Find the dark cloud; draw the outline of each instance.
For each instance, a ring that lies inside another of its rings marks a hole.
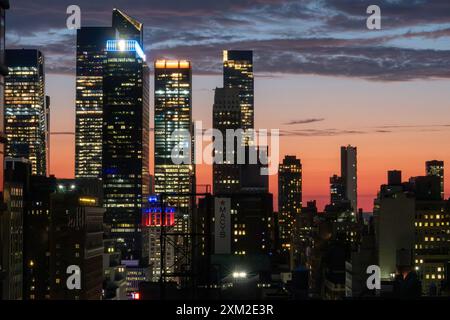
[[[386,29],[398,27],[406,27],[429,24],[442,24],[450,22],[450,1],[446,0],[379,0],[375,2],[371,0],[362,0],[358,1],[352,0],[325,0],[325,5],[332,9],[336,13],[328,20],[328,24],[337,28],[345,28],[354,29],[361,28],[361,24],[365,27],[365,22],[368,16],[366,13],[367,6],[375,4],[381,8],[382,27]]]
[[[37,47],[43,51],[47,58],[47,71],[55,73],[73,73],[75,64],[75,34],[65,29],[67,6],[76,3],[82,8],[82,25],[111,25],[111,8],[120,8],[144,23],[146,48],[149,61],[160,57],[189,59],[193,61],[195,74],[217,74],[221,72],[221,51],[228,48],[251,49],[255,52],[255,70],[259,76],[280,73],[328,75],[333,76],[356,77],[380,81],[400,81],[418,79],[450,77],[450,51],[427,49],[429,50],[405,48],[388,45],[388,41],[399,38],[409,39],[416,37],[435,39],[450,36],[450,28],[439,25],[450,22],[450,0],[420,1],[415,0],[377,1],[382,10],[384,28],[407,27],[416,27],[421,24],[435,24],[435,30],[401,32],[393,35],[366,33],[358,38],[348,36],[347,30],[365,32],[366,7],[373,1],[325,0],[320,2],[309,0],[224,0],[220,1],[202,0],[181,1],[177,0],[99,0],[95,1],[79,0],[16,0],[11,3],[11,9],[7,14],[7,45],[11,48]]]
[[[306,124],[318,122],[324,121],[326,119],[322,118],[307,118],[309,119],[304,119],[292,120],[284,124],[287,125],[305,124]]]
[[[350,128],[346,129],[328,128],[323,129],[321,128],[290,130],[280,130],[279,136],[290,137],[324,137],[335,136],[350,135],[373,134],[379,133],[380,134],[388,134],[392,133],[409,131],[414,132],[438,132],[447,131],[450,127],[450,125],[442,124],[435,125],[431,124],[415,125],[400,125],[383,125],[365,128]]]
[[[255,72],[265,73],[314,74],[336,76],[357,77],[380,81],[401,81],[417,79],[438,78],[450,78],[450,51],[440,50],[420,50],[394,47],[361,45],[358,40],[322,39],[286,39],[280,40],[246,41],[235,43],[229,43],[227,47],[247,49],[253,49],[255,53]],[[214,45],[180,46],[173,48],[150,51],[150,57],[158,57],[177,58],[188,57],[192,60],[197,72],[207,74],[221,72],[220,63],[220,56],[223,44]]]

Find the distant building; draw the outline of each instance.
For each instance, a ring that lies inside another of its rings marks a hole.
[[[441,200],[442,195],[441,190],[441,181],[440,177],[433,175],[429,175],[426,176],[411,177],[407,186],[410,192],[412,192],[417,200],[428,201],[430,200],[437,201]]]
[[[429,176],[435,176],[439,177],[440,181],[440,187],[441,199],[444,199],[444,161],[433,160],[431,161],[427,161],[426,164],[426,175]]]
[[[45,95],[45,90],[44,57],[40,51],[32,49],[28,50],[22,49],[10,49],[6,51],[6,61],[9,72],[5,79],[5,131],[8,141],[6,147],[6,156],[16,158],[24,158],[31,161],[32,169],[32,174],[46,176],[48,167],[49,125],[49,100]]]
[[[402,184],[402,172],[398,170],[390,170],[392,171],[388,171],[388,185],[393,186],[397,186]]]
[[[221,163],[213,162],[213,189],[214,193],[228,193],[239,192],[241,185],[241,166],[238,164],[236,151],[241,142],[236,139],[229,141],[227,139],[227,130],[236,130],[241,129],[241,111],[239,89],[235,88],[216,88],[215,92],[213,110],[213,128],[221,132],[223,139],[222,149],[215,149],[213,156],[221,160]],[[227,142],[230,150],[227,151]],[[231,161],[226,160],[231,158]]]
[[[357,203],[357,148],[349,145],[345,147],[341,147],[341,176],[343,180],[345,187],[345,191],[346,199],[350,201],[351,208],[355,214],[358,210]]]
[[[346,195],[345,197],[346,192],[345,185],[342,177],[335,175],[333,175],[330,179],[330,205],[333,206],[341,206],[342,203],[346,201]]]
[[[278,176],[278,202],[280,235],[281,251],[289,253],[292,249],[293,241],[296,230],[296,219],[300,216],[302,208],[302,168],[301,161],[294,156],[285,156],[282,163],[279,165]]]

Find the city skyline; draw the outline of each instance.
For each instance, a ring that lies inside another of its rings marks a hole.
[[[359,202],[366,211],[370,211],[379,185],[385,182],[387,170],[397,169],[403,171],[404,177],[423,175],[425,161],[436,159],[450,162],[450,151],[445,147],[450,135],[449,124],[436,118],[436,114],[446,114],[450,95],[446,89],[450,83],[445,73],[439,73],[433,66],[443,66],[447,63],[448,49],[446,20],[439,15],[439,3],[429,4],[427,19],[431,20],[427,27],[419,27],[417,23],[425,19],[417,15],[415,6],[396,14],[395,5],[387,6],[385,31],[370,33],[365,27],[365,12],[361,7],[361,14],[330,2],[331,11],[361,18],[361,28],[354,24],[345,28],[345,23],[337,21],[338,30],[334,32],[321,9],[309,5],[309,12],[314,12],[323,26],[323,36],[330,36],[327,42],[316,34],[308,39],[304,37],[306,30],[311,30],[310,20],[299,18],[289,20],[289,31],[296,21],[301,27],[291,34],[297,39],[294,48],[300,56],[309,57],[311,53],[333,44],[335,52],[349,46],[344,54],[350,61],[357,47],[369,58],[370,51],[379,52],[380,61],[394,61],[384,68],[352,71],[347,73],[338,66],[343,62],[339,59],[326,70],[305,69],[315,66],[308,58],[303,69],[296,64],[289,71],[292,61],[288,61],[277,70],[267,62],[267,55],[272,51],[277,58],[281,52],[274,52],[274,45],[282,43],[272,22],[265,26],[272,40],[236,41],[238,26],[230,26],[229,33],[231,40],[227,41],[222,36],[218,44],[211,45],[204,38],[202,46],[194,40],[189,51],[176,37],[170,47],[164,32],[157,37],[155,21],[149,21],[149,11],[139,12],[139,0],[134,8],[124,3],[121,7],[129,14],[143,20],[146,27],[146,41],[150,44],[147,55],[150,62],[157,57],[174,57],[193,60],[193,120],[201,120],[208,126],[214,100],[213,89],[221,86],[221,50],[238,48],[253,49],[255,57],[255,128],[280,128],[282,133],[280,159],[285,155],[295,155],[302,160],[304,168],[304,201],[316,199],[321,208],[329,200],[329,177],[339,171],[339,147],[348,144],[358,147],[358,186]],[[49,12],[49,21],[32,21],[36,24],[34,33],[27,32],[17,38],[23,27],[17,24],[15,16],[33,15],[31,3],[26,8],[18,4],[8,17],[7,47],[34,46],[42,50],[47,59],[47,90],[53,101],[51,109],[52,114],[51,131],[55,133],[74,132],[74,71],[70,66],[75,57],[74,47],[75,34],[65,28],[64,0],[54,8],[57,13]],[[51,140],[51,173],[59,177],[73,177],[74,139],[72,135],[53,134]],[[113,8],[103,0],[94,5],[81,2],[82,25],[98,25],[107,22],[105,12]],[[394,58],[395,49],[410,57],[427,53],[428,67],[414,59],[407,70],[401,68]],[[197,166],[197,184],[212,184],[210,167]],[[267,6],[273,8],[277,19],[283,18],[281,5],[271,3],[255,5],[268,14]],[[168,2],[165,14],[180,23],[186,22],[177,16],[177,11]],[[205,12],[208,21],[220,21],[217,9],[206,7]],[[238,12],[242,20],[252,17],[254,13],[244,5]],[[397,21],[401,15],[412,17],[411,25],[400,25]],[[379,46],[382,37],[386,53],[371,47],[370,39]],[[277,183],[274,175],[270,180],[270,190],[276,197]],[[330,50],[317,56],[327,61],[334,53]],[[199,23],[192,26],[192,39],[200,33]],[[44,25],[54,35],[43,40]],[[202,59],[197,50],[209,45]],[[188,11],[186,20],[192,21],[195,11]],[[170,31],[170,26],[163,22],[159,29]],[[254,29],[263,30],[264,26],[258,20]],[[367,37],[365,45],[357,40],[362,37]],[[247,38],[258,38],[256,30]],[[285,112],[273,113],[273,106]],[[446,178],[446,197],[450,181]],[[208,30],[220,30],[211,25]],[[308,0],[297,5],[305,6]],[[161,12],[155,9],[154,16]],[[155,104],[151,100],[151,111]],[[63,68],[58,61],[67,65]]]
[[[160,3],[154,0],[80,2],[74,5],[65,0],[52,5],[50,0],[14,2],[0,0],[0,79],[1,152],[0,195],[0,300],[260,300],[264,301],[329,300],[449,299],[450,285],[450,190],[445,168],[450,161],[449,87],[450,83],[450,17],[441,13],[450,7],[448,0],[417,2],[384,0],[379,6],[351,0],[257,0],[246,2],[226,0],[219,5],[201,0],[180,3],[176,0]],[[235,314],[249,314],[237,302]]]

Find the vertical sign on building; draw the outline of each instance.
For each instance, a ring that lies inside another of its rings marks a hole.
[[[230,254],[231,252],[231,198],[215,198],[215,254]]]

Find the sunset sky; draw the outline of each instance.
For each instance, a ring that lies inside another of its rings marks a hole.
[[[281,129],[280,156],[295,155],[302,159],[304,201],[317,199],[321,210],[329,197],[329,177],[340,172],[340,146],[350,144],[358,146],[358,179],[359,205],[372,212],[372,203],[380,184],[386,182],[386,170],[401,169],[405,180],[411,176],[424,174],[426,160],[439,159],[450,165],[450,0],[425,1],[397,0],[376,1],[382,11],[382,31],[371,31],[366,28],[366,7],[374,1],[324,0],[320,1],[236,0],[171,0],[161,1],[147,0],[97,1],[75,0],[14,0],[7,14],[7,48],[39,48],[46,57],[46,91],[51,97],[51,173],[59,177],[74,177],[75,71],[75,31],[66,29],[66,7],[77,3],[82,9],[82,26],[110,26],[112,8],[117,7],[145,24],[145,48],[149,64],[156,58],[171,58],[190,59],[193,64],[193,119],[204,121],[203,127],[208,128],[212,122],[213,88],[222,86],[222,49],[254,49],[256,128]],[[211,184],[211,167],[202,167],[198,169],[198,184]],[[276,175],[271,180],[271,191],[276,193]],[[446,179],[446,191],[450,191],[450,182]]]

